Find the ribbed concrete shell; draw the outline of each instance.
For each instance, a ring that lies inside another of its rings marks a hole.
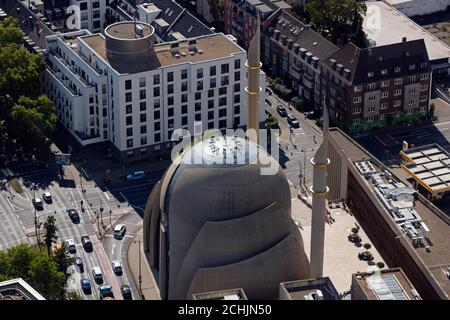
[[[189,165],[183,163],[171,165],[162,180],[154,189],[147,205],[144,220],[144,231],[145,247],[150,253],[151,259],[150,264],[160,270],[159,284],[162,298],[175,299],[190,299],[193,293],[203,292],[240,287],[244,289],[249,299],[275,298],[278,293],[279,282],[308,278],[309,264],[303,246],[301,235],[291,218],[291,198],[290,189],[286,178],[280,167],[276,175],[260,175],[260,164],[231,165],[227,166]],[[268,159],[264,153],[262,157]]]

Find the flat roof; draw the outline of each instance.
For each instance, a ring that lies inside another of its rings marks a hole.
[[[395,268],[393,269],[383,269],[378,271],[367,273],[368,272],[354,274],[353,277],[365,294],[369,300],[416,300],[419,296],[416,290],[400,268]]]
[[[410,248],[418,255],[425,266],[443,289],[447,295],[450,293],[450,282],[446,275],[447,269],[450,265],[450,243],[449,230],[450,232],[449,220],[442,211],[438,214],[430,208],[432,205],[429,201],[419,198],[415,203],[415,209],[430,230],[429,239],[431,244],[430,251],[423,247],[414,247],[410,241]],[[373,164],[379,167],[378,160],[362,147],[339,129],[330,128],[330,137],[352,162],[360,160],[374,160]],[[388,168],[383,165],[383,170],[389,171],[398,179],[403,182],[406,186],[413,187],[408,180],[410,177],[402,168]],[[440,210],[436,207],[435,210]],[[390,213],[386,212],[387,216]]]
[[[280,283],[280,289],[288,296],[290,300],[310,300],[312,295],[316,294],[319,289],[323,296],[323,300],[340,300],[340,297],[329,277],[322,277],[322,278],[293,281]]]
[[[450,191],[450,154],[443,148],[436,144],[433,144],[400,151],[400,156],[409,163],[402,165],[403,169],[415,180],[431,193],[441,193]]]
[[[193,294],[193,300],[248,300],[243,289],[241,288],[237,288],[235,289],[228,289],[216,291],[207,292],[203,293],[197,293]]]
[[[401,42],[403,37],[407,37],[408,40],[424,39],[430,60],[446,59],[450,58],[450,47],[431,34],[412,20],[393,7],[390,6],[382,1],[374,1],[365,1],[368,8],[368,12],[372,14],[368,18],[363,24],[363,28],[369,39],[374,42],[373,46],[379,46],[392,44]],[[380,23],[374,28],[368,28],[369,22],[372,24],[373,16],[374,11],[369,8],[369,6],[376,6],[380,16]]]
[[[155,69],[161,67],[185,63],[199,63],[231,56],[235,54],[245,52],[243,49],[222,33],[209,35],[196,38],[197,43],[193,46],[197,49],[194,54],[190,54],[189,47],[189,40],[174,41],[179,43],[178,49],[179,55],[175,55],[172,51],[171,46],[172,42],[157,44],[154,46],[155,58],[147,68],[143,70],[127,70],[126,66],[117,71],[120,73],[132,73]],[[104,35],[97,34],[79,38],[92,48],[92,50],[104,60],[109,62],[106,52]]]
[[[25,281],[21,278],[18,278],[9,280],[0,282],[0,300],[45,300],[45,298],[40,294]]]

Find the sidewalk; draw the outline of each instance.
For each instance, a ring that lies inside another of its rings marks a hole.
[[[161,300],[154,276],[147,262],[146,254],[143,251],[143,229],[141,229],[133,240],[128,250],[128,265],[133,277],[134,282],[137,289],[139,292],[139,255],[141,255],[141,264],[142,286],[142,294],[144,300]],[[137,299],[139,297],[134,297]]]

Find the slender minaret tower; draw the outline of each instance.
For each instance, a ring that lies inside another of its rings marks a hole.
[[[260,86],[260,70],[262,65],[260,61],[260,19],[258,15],[256,26],[256,32],[250,44],[248,52],[248,59],[246,63],[246,66],[248,70],[247,75],[248,86],[245,88],[248,98],[247,127],[249,139],[258,145],[259,135],[259,118],[260,98],[260,94],[262,90]]]
[[[312,219],[311,240],[310,263],[310,278],[318,278],[322,277],[323,273],[324,245],[325,233],[325,223],[326,197],[329,190],[327,183],[327,168],[330,163],[327,155],[328,141],[329,116],[327,107],[324,98],[323,103],[323,133],[321,145],[311,160],[313,167],[313,185],[310,189],[313,195],[312,206]]]

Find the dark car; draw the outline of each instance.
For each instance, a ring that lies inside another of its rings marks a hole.
[[[81,258],[80,257],[76,257],[75,260],[75,264],[79,269],[81,274],[82,273],[84,272],[84,266]]]
[[[67,212],[69,216],[73,223],[80,223],[80,218],[78,213],[76,209],[70,209],[68,210],[67,211]]]
[[[82,236],[81,238],[81,242],[84,248],[87,252],[92,252],[93,250],[93,246],[89,236]]]
[[[121,288],[121,292],[124,299],[125,300],[132,300],[132,295],[131,290],[129,285],[122,285]]]
[[[320,117],[320,111],[318,110],[314,110],[316,111],[312,111],[306,112],[304,113],[305,117],[309,119],[316,119]]]
[[[285,117],[287,116],[287,112],[285,108],[281,105],[278,105],[277,107],[277,111],[280,116]]]
[[[81,287],[84,293],[87,294],[91,294],[92,292],[90,280],[86,278],[84,278],[80,280]]]

